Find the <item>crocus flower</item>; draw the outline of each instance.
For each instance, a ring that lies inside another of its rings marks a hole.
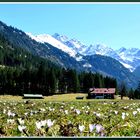
[[[14,119],[7,119],[7,123],[11,123],[11,124],[15,122]]]
[[[84,112],[87,114],[90,112],[87,110]]]
[[[85,126],[83,125],[79,125],[79,127],[78,127],[80,132],[83,132],[85,128]]]
[[[73,106],[69,108],[71,108],[72,111],[74,108]]]
[[[119,112],[115,110],[114,112],[117,116],[118,113]]]
[[[45,126],[47,122],[46,120],[42,120],[41,123],[42,126]]]
[[[80,114],[80,110],[77,109],[75,110],[78,115]]]
[[[137,108],[137,111],[140,112],[140,108]]]
[[[45,109],[43,108],[41,108],[40,111],[45,112]]]
[[[3,112],[4,115],[6,113],[6,109],[4,109]]]
[[[14,117],[16,114],[11,112],[11,109],[10,111],[9,109],[7,114],[10,118],[10,116]]]
[[[125,117],[125,113],[122,113],[122,118],[124,121]]]
[[[102,115],[100,113],[96,113],[96,116],[99,117]]]
[[[24,125],[24,119],[22,118],[18,118],[18,121],[20,125]]]
[[[128,112],[127,114],[126,112],[126,116],[129,116]]]
[[[42,125],[43,124],[39,121],[38,121],[36,122],[35,122],[37,129],[41,129]]]
[[[29,114],[27,112],[23,114],[26,116]]]
[[[89,124],[89,131],[92,132],[96,127],[94,124]]]
[[[96,132],[99,133],[103,131],[104,129],[102,125],[98,124],[96,126]]]
[[[137,113],[137,111],[133,111],[133,112],[134,117]]]
[[[65,114],[68,114],[68,110],[65,110]]]
[[[47,122],[46,122],[48,127],[50,128],[54,123],[55,122],[50,120],[52,119],[48,119]]]
[[[24,126],[18,125],[18,129],[20,132],[24,132],[22,131],[26,129],[26,126]]]

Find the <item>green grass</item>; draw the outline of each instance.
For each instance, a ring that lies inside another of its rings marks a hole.
[[[89,136],[96,137],[103,136],[108,137],[121,136],[119,137],[126,136],[140,136],[140,100],[130,100],[126,97],[122,101],[118,95],[115,99],[86,99],[87,94],[82,94],[80,93],[74,94],[70,93],[72,94],[68,94],[49,96],[42,99],[23,99],[19,96],[9,96],[11,95],[0,96],[0,137],[27,136],[48,136],[52,137],[67,136],[78,136],[91,137]],[[44,121],[48,122],[49,118],[53,124],[49,127],[47,123],[43,126],[38,129],[36,123],[40,123],[40,122]],[[76,100],[76,96],[84,96],[84,100]],[[90,132],[89,125],[95,125],[95,129]],[[19,130],[18,126],[26,126],[23,132]],[[19,117],[25,121],[22,125],[19,121]],[[96,126],[100,126],[102,129],[98,133]],[[8,112],[16,114],[15,116],[9,115],[8,116]],[[85,127],[82,131],[78,127]],[[125,119],[122,118],[122,114],[125,114]],[[14,122],[8,122],[12,120]],[[117,112],[117,114],[114,113]],[[136,114],[133,113],[136,112]]]
[[[4,137],[15,136],[56,136],[54,137],[63,136],[95,136],[97,137],[102,135],[106,137],[111,136],[140,136],[140,109],[140,100],[119,100],[118,99],[114,100],[90,100],[76,101],[76,100],[69,102],[68,100],[62,102],[62,100],[60,97],[58,101],[53,100],[49,101],[49,98],[42,100],[28,100],[28,102],[19,97],[15,98],[10,96],[0,97],[7,100],[0,100],[0,136]],[[48,121],[50,118],[53,124],[50,128],[46,123],[42,128],[37,128],[36,123],[43,121]],[[97,133],[97,128],[90,132],[89,125],[90,124],[102,127],[101,131]],[[26,126],[25,132],[19,131],[18,126]],[[23,118],[24,124],[19,123],[19,118]],[[15,116],[9,116],[8,113],[9,111],[15,114]],[[78,126],[83,126],[84,128],[81,132]],[[122,113],[126,114],[124,119],[122,119]],[[12,123],[8,122],[10,119],[14,121]],[[134,111],[137,111],[136,115],[133,114]],[[117,111],[117,114],[114,112]],[[80,113],[77,112],[80,111]]]

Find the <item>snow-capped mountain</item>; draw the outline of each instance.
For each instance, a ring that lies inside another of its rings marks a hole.
[[[72,57],[74,57],[77,61],[81,61],[83,60],[83,56],[87,56],[97,54],[105,56],[108,56],[113,58],[117,60],[132,72],[133,71],[139,66],[140,66],[140,49],[136,48],[133,48],[127,49],[123,47],[118,50],[114,50],[111,48],[103,44],[98,44],[90,45],[88,46],[80,42],[79,40],[75,39],[70,39],[66,36],[56,33],[53,35],[52,36],[47,34],[39,35],[35,36],[30,33],[27,33],[31,38],[41,43],[48,43],[63,51],[67,53]]]
[[[75,51],[80,54],[84,55],[85,50],[89,47],[85,45],[78,40],[76,39],[70,39],[66,36],[60,35],[57,33],[56,33],[53,35],[51,36],[53,37],[61,42],[66,45],[74,51]]]
[[[118,50],[114,50],[111,48],[103,44],[96,44],[88,46],[75,39],[69,39],[68,37],[61,35],[60,35],[57,33],[53,35],[53,37],[66,45],[74,51],[78,53],[83,55],[84,56],[98,54],[106,56],[109,56],[117,60],[127,68],[131,71],[134,71],[140,64],[140,49],[137,48],[133,48],[127,49],[123,47]]]
[[[123,61],[121,61],[121,62],[126,64],[130,66],[131,67],[129,67],[131,71],[134,71],[139,65],[140,67],[140,49],[136,48],[131,48],[127,49],[123,47],[124,48],[120,48],[120,49],[116,51],[119,56],[120,56]]]
[[[72,57],[76,57],[77,52],[72,49],[66,45],[62,43],[50,35],[48,34],[42,34],[35,36],[30,33],[28,33],[26,34],[30,36],[30,37],[38,42],[43,43],[48,43],[53,46],[54,46],[59,49],[67,53]]]

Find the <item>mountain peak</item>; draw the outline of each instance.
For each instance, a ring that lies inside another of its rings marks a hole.
[[[58,40],[62,42],[66,42],[68,39],[68,37],[64,35],[61,35],[57,33],[56,33],[53,35],[51,36]]]
[[[116,51],[119,53],[121,53],[127,50],[125,47],[122,47],[118,50]]]

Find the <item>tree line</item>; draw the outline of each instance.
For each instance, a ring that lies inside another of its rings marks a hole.
[[[46,96],[61,93],[69,93],[74,92],[72,93],[83,92],[88,92],[88,89],[92,87],[96,87],[101,88],[105,87],[109,88],[114,87],[112,88],[117,87],[117,83],[115,79],[113,78],[108,77],[104,77],[100,74],[96,73],[94,74],[90,72],[82,72],[78,73],[76,70],[60,68],[59,69],[54,67],[48,67],[43,63],[41,63],[39,67],[35,69],[29,68],[31,67],[24,69],[25,70],[15,67],[16,68],[6,67],[1,67],[0,70],[0,93],[2,94],[21,95],[24,93],[31,93],[38,94],[40,93]]]
[[[122,95],[121,96],[121,98],[122,100],[124,96],[126,96],[130,99],[140,99],[140,83],[139,81],[138,85],[136,89],[130,88],[131,89],[126,88],[126,85],[124,81],[123,81],[120,86],[118,90],[118,94]]]

